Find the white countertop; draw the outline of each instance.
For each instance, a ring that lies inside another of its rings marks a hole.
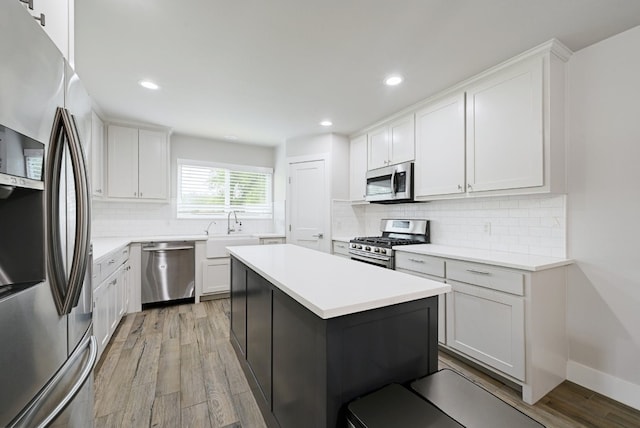
[[[131,243],[136,242],[140,243],[149,242],[193,241],[205,241],[210,237],[205,234],[193,234],[191,235],[169,235],[147,236],[119,237],[102,237],[92,239],[93,251],[93,257],[94,261],[98,260],[102,257]],[[281,233],[253,233],[249,235],[260,238],[283,238],[286,236]],[[225,234],[216,234],[211,236],[219,237],[228,236]],[[232,236],[238,236],[239,234],[231,235]]]
[[[573,260],[569,259],[540,256],[488,250],[445,246],[433,244],[421,244],[419,245],[409,245],[392,247],[395,251],[442,257],[459,260],[489,264],[505,267],[530,271],[538,271],[572,264]]]
[[[326,319],[433,296],[450,291],[450,286],[439,282],[334,256],[329,254],[289,244],[265,246],[250,246],[228,247],[229,252],[291,297],[321,318]]]

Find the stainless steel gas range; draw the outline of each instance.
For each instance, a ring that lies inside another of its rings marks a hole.
[[[395,263],[394,246],[416,244],[425,244],[430,242],[429,225],[429,220],[407,219],[382,219],[380,229],[383,236],[369,237],[358,237],[350,240],[349,249],[349,253],[352,259],[380,266],[394,270]]]

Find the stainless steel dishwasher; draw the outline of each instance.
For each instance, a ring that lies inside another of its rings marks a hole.
[[[141,300],[142,304],[161,302],[183,299],[193,298],[195,289],[195,271],[194,242],[181,241],[177,242],[155,242],[142,245],[142,269]]]

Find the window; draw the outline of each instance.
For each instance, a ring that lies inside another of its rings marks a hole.
[[[178,183],[177,218],[200,218],[221,217],[233,210],[245,213],[244,218],[272,218],[272,182],[273,170],[269,168],[220,164],[178,159]]]

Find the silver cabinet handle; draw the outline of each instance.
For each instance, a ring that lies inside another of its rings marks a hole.
[[[459,185],[457,186],[458,190],[462,191],[463,189],[462,185]]]
[[[29,9],[32,10],[34,9],[33,0],[19,0],[23,3],[27,4]]]
[[[467,272],[478,274],[484,275],[488,275],[492,274],[490,272],[474,270],[475,269],[467,269]]]
[[[470,183],[469,185],[468,183],[467,188],[472,191],[473,189],[472,185]]]
[[[322,239],[324,235],[322,234],[324,233],[320,233],[318,234],[312,235],[310,236],[315,237],[321,239]]]
[[[45,15],[42,13],[40,13],[40,16],[34,16],[34,19],[40,22],[40,25],[43,27],[45,27]]]
[[[412,262],[424,264],[426,262],[423,260],[411,258],[407,259],[411,261],[412,261]]]

